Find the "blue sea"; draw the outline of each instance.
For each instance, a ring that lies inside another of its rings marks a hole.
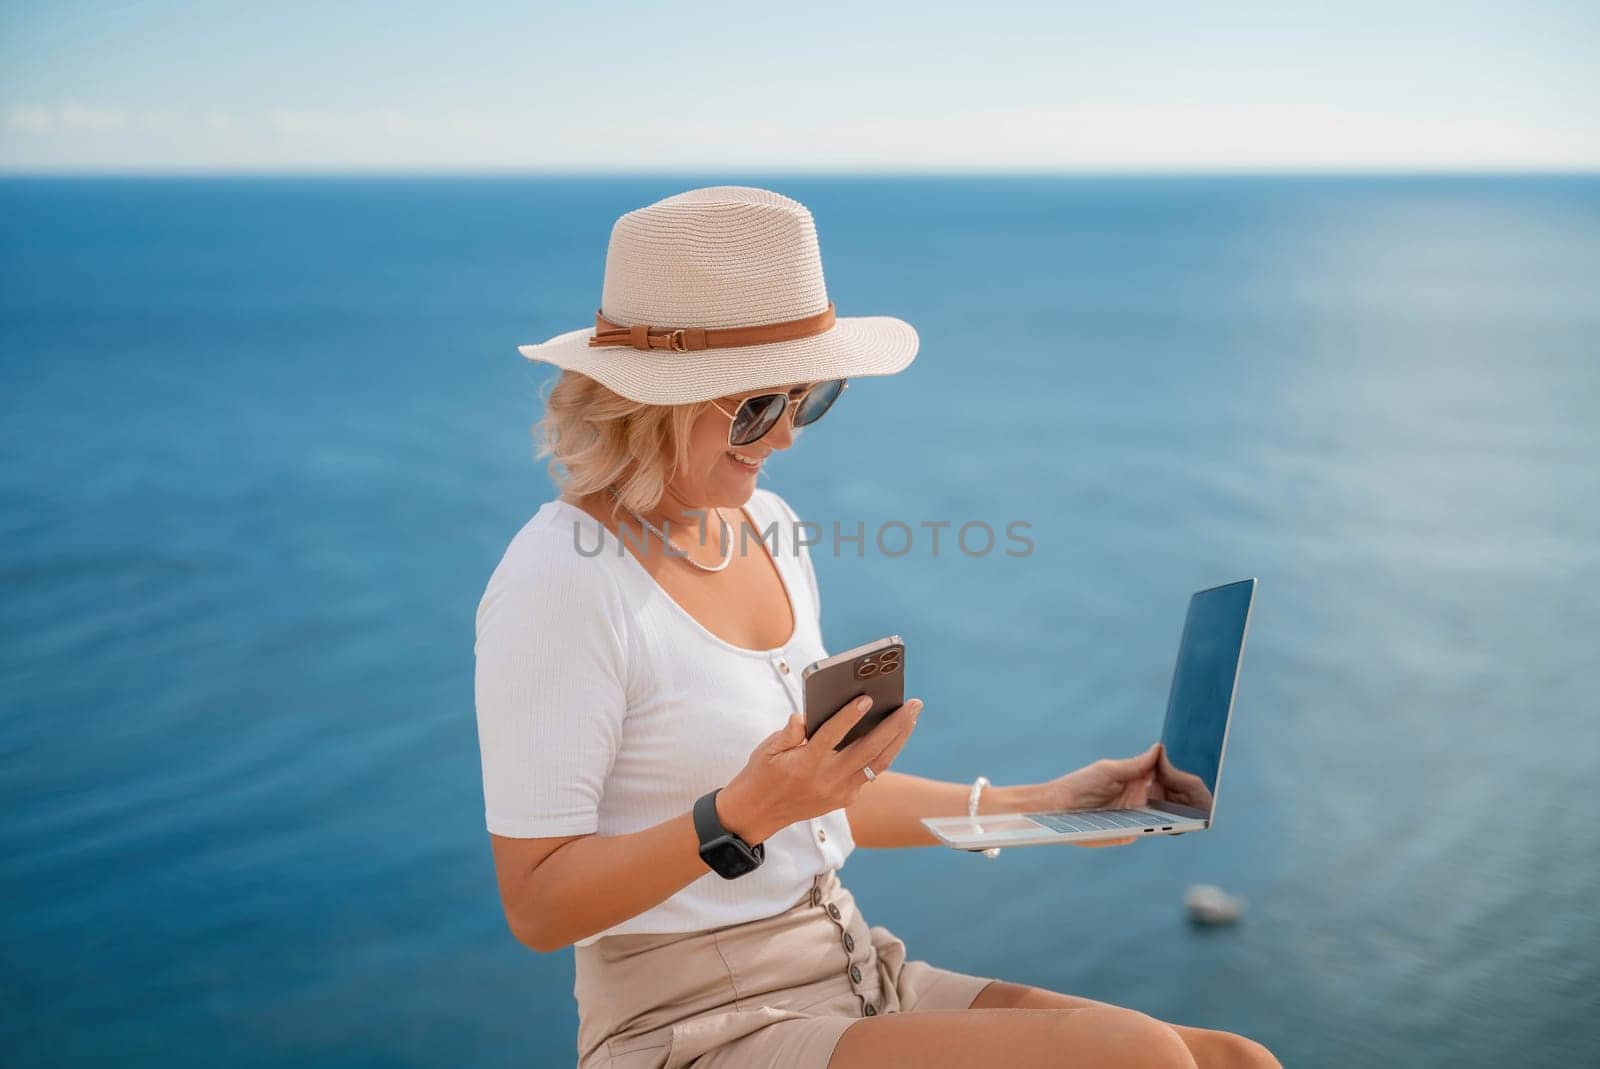
[[[863,380],[762,477],[805,517],[827,523],[1028,523],[1031,554],[981,553],[814,546],[831,649],[899,631],[924,716],[896,768],[957,781],[1033,782],[1154,741],[1189,592],[1246,575],[1260,581],[1213,831],[1110,849],[1013,849],[996,860],[936,848],[855,852],[841,873],[867,914],[931,963],[1125,1004],[1172,1021],[1248,1033],[1295,1067],[1591,1065],[1600,1054],[1600,723],[1600,178],[1514,177],[862,178],[714,174],[623,178],[14,178],[0,181],[0,1056],[6,1066],[545,1066],[575,1061],[571,950],[541,956],[512,940],[500,912],[482,808],[472,689],[474,608],[505,544],[553,490],[529,434],[551,374],[513,347],[593,323],[610,226],[619,214],[691,186],[737,182],[779,189],[815,213],[830,293],[842,315],[896,314],[919,328],[921,354],[900,376]],[[1217,883],[1248,902],[1236,927],[1191,929],[1180,900],[1192,883]]]

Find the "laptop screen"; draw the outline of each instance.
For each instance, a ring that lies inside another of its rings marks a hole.
[[[1212,811],[1248,617],[1256,580],[1248,579],[1201,591],[1192,596],[1183,630],[1162,735],[1165,757],[1157,776],[1167,800],[1208,813]]]

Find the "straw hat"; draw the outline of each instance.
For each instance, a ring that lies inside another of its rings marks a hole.
[[[810,212],[801,203],[771,191],[746,186],[716,186],[686,191],[622,215],[612,228],[596,325],[560,334],[544,342],[517,347],[526,358],[585,374],[629,399],[656,404],[684,404],[765,387],[820,380],[894,374],[909,365],[918,351],[918,334],[908,323],[890,316],[836,316],[826,291],[815,226]]]

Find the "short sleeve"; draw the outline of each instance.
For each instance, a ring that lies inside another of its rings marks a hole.
[[[808,586],[812,605],[815,609],[817,626],[821,628],[821,612],[819,587],[808,544],[802,541],[802,537],[816,537],[815,524],[802,528],[797,514],[782,496],[773,491],[763,488],[764,492],[770,495],[776,508],[793,534],[794,543]]]
[[[559,538],[535,538],[523,547],[515,564],[505,559],[492,577],[477,610],[475,692],[487,829],[497,835],[522,838],[585,834],[597,831],[600,795],[617,753],[626,709],[624,618],[620,592],[599,558],[582,558],[564,552]]]

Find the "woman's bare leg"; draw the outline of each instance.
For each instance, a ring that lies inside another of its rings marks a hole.
[[[1252,1069],[1282,1069],[1281,1064],[1267,1048],[1253,1040],[1230,1032],[1164,1023],[1175,1031],[1189,1049],[1199,1069],[1208,1069],[1237,1066]],[[976,1008],[1046,1009],[1080,1009],[1111,1004],[1039,988],[996,980],[983,989],[971,1005]]]
[[[1144,1014],[1105,1004],[1077,1008],[1029,1008],[945,1010],[885,1014],[856,1020],[843,1032],[829,1063],[829,1069],[924,1069],[930,1065],[950,1069],[976,1069],[1003,1066],[1009,1069],[1036,1069],[1089,1066],[1099,1069],[1197,1069],[1188,1047],[1172,1028]]]

